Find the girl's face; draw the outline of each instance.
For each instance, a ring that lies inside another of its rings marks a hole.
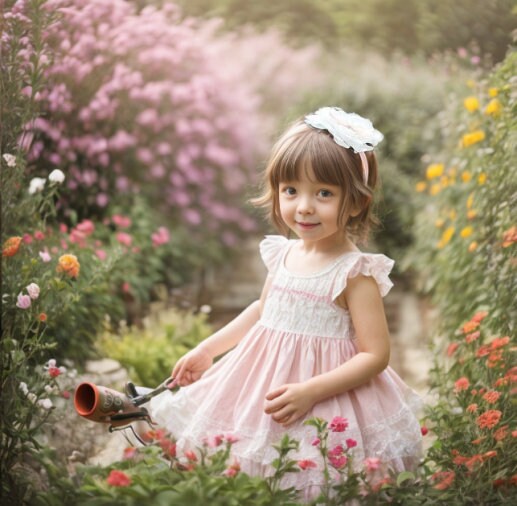
[[[338,220],[343,190],[338,186],[316,181],[312,170],[303,171],[299,180],[282,182],[279,186],[279,208],[282,219],[289,228],[302,240],[312,242],[322,241],[330,243],[334,240],[342,240],[347,234],[338,224]]]

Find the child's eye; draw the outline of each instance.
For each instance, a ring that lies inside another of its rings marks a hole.
[[[287,186],[282,189],[282,192],[286,194],[291,196],[296,194],[296,190],[295,188],[291,186]]]
[[[322,189],[318,192],[320,197],[327,198],[332,196],[333,194],[330,190],[324,189]]]

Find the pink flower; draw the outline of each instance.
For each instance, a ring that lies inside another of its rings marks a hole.
[[[94,224],[91,220],[85,219],[75,227],[75,229],[87,235],[87,236],[92,234],[93,233],[95,229],[95,225]]]
[[[380,468],[381,462],[382,461],[378,458],[366,458],[364,462],[366,468],[368,472],[372,472]]]
[[[64,390],[62,393],[62,397],[65,399],[69,399],[71,396],[70,392],[68,390]]]
[[[48,370],[49,375],[54,378],[59,376],[61,373],[60,369],[56,367],[49,367]]]
[[[131,479],[128,475],[121,471],[116,470],[112,470],[107,478],[108,485],[116,487],[125,487],[131,485]]]
[[[95,251],[95,255],[102,261],[103,261],[107,258],[107,254],[105,250],[100,249],[96,249]]]
[[[112,216],[112,222],[117,226],[121,228],[127,228],[131,226],[132,222],[130,218],[117,214],[116,214]]]
[[[229,433],[224,435],[224,439],[227,443],[232,444],[233,444],[239,441],[240,439],[239,437],[233,434]]]
[[[190,450],[188,450],[184,452],[184,454],[187,459],[192,462],[197,462],[198,459],[196,453]]]
[[[24,295],[20,293],[17,298],[17,301],[16,306],[21,309],[28,309],[31,305],[31,299],[29,295]]]
[[[344,452],[345,450],[342,445],[338,445],[336,446],[328,452],[329,457],[336,457],[341,456]]]
[[[34,239],[38,240],[42,240],[45,239],[45,235],[44,233],[40,231],[36,231],[34,234]]]
[[[31,244],[33,241],[33,239],[31,235],[27,233],[25,233],[22,238],[23,242],[23,243],[27,244]]]
[[[460,377],[455,383],[455,392],[463,391],[467,389],[469,389],[468,388],[470,384],[469,380],[465,377]]]
[[[223,443],[224,437],[221,435],[216,435],[214,436],[210,436],[205,438],[204,440],[204,444],[211,448],[215,448],[219,446]]]
[[[128,234],[124,232],[119,232],[116,234],[116,238],[119,243],[128,247],[131,246],[132,242],[132,237]]]
[[[158,230],[151,235],[153,246],[157,247],[158,246],[168,243],[170,239],[170,235],[168,230],[164,227],[159,227]]]
[[[340,455],[342,456],[332,457],[329,456],[329,461],[332,466],[337,469],[341,469],[346,465],[348,461],[348,457],[345,455]]]
[[[123,459],[126,460],[130,460],[134,458],[137,452],[137,448],[133,447],[128,447],[124,449],[123,454]]]
[[[307,459],[303,459],[305,460],[299,460],[297,463],[300,468],[300,469],[305,470],[312,468],[316,468],[318,466],[317,465],[313,460]]]
[[[234,461],[234,463],[227,468],[223,473],[224,476],[231,477],[235,477],[240,471],[240,464],[238,461]]]
[[[29,295],[32,300],[36,300],[39,296],[40,292],[40,290],[39,286],[35,283],[30,283],[26,288],[27,291]]]
[[[333,432],[344,432],[347,428],[349,424],[347,419],[339,416],[335,416],[332,420],[329,425],[329,429]]]
[[[51,256],[48,251],[47,249],[44,250],[39,252],[39,255],[40,257],[43,262],[47,263],[51,261]]]
[[[352,448],[357,446],[357,441],[353,439],[350,438],[345,441],[348,449]]]
[[[320,438],[316,437],[315,437],[311,443],[312,446],[319,446],[321,442]]]
[[[422,425],[421,428],[421,432],[422,436],[426,436],[428,433],[428,428],[426,426]]]

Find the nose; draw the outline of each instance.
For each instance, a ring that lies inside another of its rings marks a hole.
[[[314,212],[314,208],[313,204],[312,199],[310,196],[306,195],[300,195],[298,202],[297,211],[299,214],[304,215],[311,214]]]

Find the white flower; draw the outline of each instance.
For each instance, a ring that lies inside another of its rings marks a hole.
[[[8,167],[15,167],[16,165],[16,158],[15,156],[11,154],[6,153],[2,155]]]
[[[207,314],[211,313],[212,309],[210,305],[205,304],[200,307],[199,310],[202,313]]]
[[[65,180],[65,175],[61,170],[57,169],[55,169],[49,174],[48,178],[51,183],[55,183],[60,184]]]
[[[32,195],[38,192],[42,191],[45,185],[46,181],[44,178],[43,178],[36,177],[31,180],[29,184],[29,188],[28,192]]]
[[[27,396],[29,392],[27,384],[24,382],[20,382],[19,387],[19,388],[23,393],[26,397]]]
[[[47,394],[51,395],[56,393],[56,387],[54,386],[49,385],[45,385],[44,389]]]
[[[56,366],[56,359],[49,359],[47,363],[44,367],[45,371],[46,370],[50,368],[55,368]]]
[[[339,145],[346,148],[351,148],[357,153],[373,150],[376,145],[383,140],[383,134],[374,128],[370,120],[366,119],[355,113],[348,113],[337,107],[324,107],[305,117],[305,123],[317,129],[327,130],[332,136],[335,142]]]
[[[43,408],[43,409],[50,410],[52,407],[53,409],[53,404],[51,400],[47,398],[45,398],[37,401],[37,405]]]
[[[26,288],[27,291],[30,297],[30,298],[34,300],[38,298],[40,293],[40,289],[38,285],[35,283],[30,283]]]
[[[37,400],[37,396],[32,392],[30,392],[27,394],[27,398],[33,403],[36,403],[38,399]]]

